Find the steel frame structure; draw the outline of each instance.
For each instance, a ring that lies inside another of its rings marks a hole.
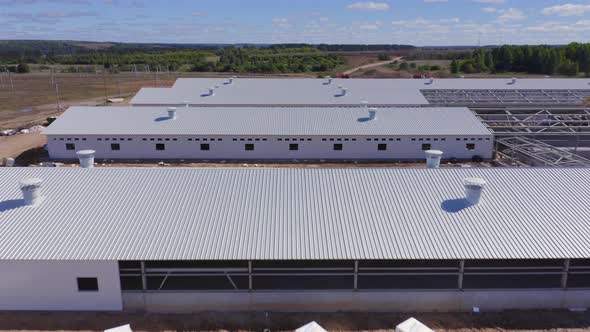
[[[532,166],[555,167],[590,167],[590,159],[587,159],[565,150],[531,138],[522,136],[512,137],[496,138],[496,147],[497,161],[506,166]]]
[[[495,106],[503,105],[508,106],[554,105],[559,106],[575,106],[582,105],[590,96],[590,89],[578,90],[549,90],[545,89],[533,90],[518,90],[513,89],[491,90],[459,89],[426,89],[420,91],[430,104],[436,106],[480,106],[484,105]]]
[[[482,108],[476,107],[471,109],[482,123],[497,137],[518,136],[564,136],[562,135],[573,136],[590,135],[590,108],[586,107],[554,108]]]

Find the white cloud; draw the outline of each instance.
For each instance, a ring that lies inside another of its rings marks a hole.
[[[484,12],[490,13],[494,13],[498,11],[498,9],[494,7],[484,7],[480,9]]]
[[[558,5],[544,8],[542,12],[547,15],[554,14],[561,16],[573,16],[582,15],[586,13],[586,12],[590,12],[590,5],[575,4],[571,4],[567,3],[569,4]]]
[[[502,13],[496,20],[497,22],[502,23],[513,20],[519,20],[526,19],[527,17],[522,10],[515,8],[507,8],[509,9],[499,11]]]
[[[368,2],[359,2],[353,3],[347,6],[348,9],[357,10],[378,11],[385,11],[390,9],[390,8],[389,4],[381,2],[374,2],[370,1]]]
[[[374,24],[364,24],[359,26],[359,28],[362,30],[375,30],[379,29],[378,25]]]
[[[410,27],[429,26],[441,24],[456,24],[460,22],[460,18],[445,18],[437,19],[431,20],[433,19],[427,19],[420,17],[413,20],[392,21],[392,25],[402,27]]]
[[[272,24],[275,26],[285,28],[291,27],[291,24],[290,24],[288,19],[286,18],[273,18],[272,20]]]
[[[474,0],[474,2],[481,3],[483,3],[502,4],[506,2],[506,0]]]
[[[448,0],[424,0],[425,3],[443,3],[448,2]]]

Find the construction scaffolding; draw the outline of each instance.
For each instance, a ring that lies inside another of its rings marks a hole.
[[[496,141],[496,148],[497,162],[505,166],[532,166],[555,167],[590,167],[590,159],[586,159],[563,148],[559,148],[538,140],[523,136],[499,138]]]

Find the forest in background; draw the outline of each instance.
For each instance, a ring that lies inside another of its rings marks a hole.
[[[504,73],[508,72],[553,75],[577,76],[583,73],[590,77],[590,44],[574,43],[562,46],[515,46],[487,47],[467,49],[445,48],[419,48],[408,45],[318,45],[296,44],[258,45],[200,45],[178,44],[140,44],[63,41],[0,41],[0,70],[24,73],[29,71],[29,63],[44,66],[59,65],[70,66],[62,71],[76,72],[80,70],[79,66],[89,66],[82,70],[96,70],[96,66],[107,68],[112,71],[135,71],[140,70],[255,73],[324,73],[333,72],[345,65],[346,60],[343,54],[369,52],[406,52],[406,60],[453,60],[449,68],[452,74],[495,73]]]
[[[451,73],[480,73],[485,72],[489,73],[516,72],[551,75],[578,76],[581,72],[590,77],[590,44],[571,43],[570,45],[556,47],[548,46],[505,46],[489,49],[477,49],[467,58],[452,59],[451,68]]]

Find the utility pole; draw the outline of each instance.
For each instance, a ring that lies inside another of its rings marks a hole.
[[[11,86],[11,91],[14,92],[15,90],[14,91],[14,86],[12,78],[11,72],[7,70],[8,75]]]
[[[109,98],[108,99],[108,94],[106,78],[106,68],[103,68],[103,82],[105,97],[105,103],[107,103]]]
[[[59,86],[57,80],[55,83],[55,91],[56,95],[57,109],[58,112],[62,112],[60,111],[62,110],[61,105],[59,93]]]

